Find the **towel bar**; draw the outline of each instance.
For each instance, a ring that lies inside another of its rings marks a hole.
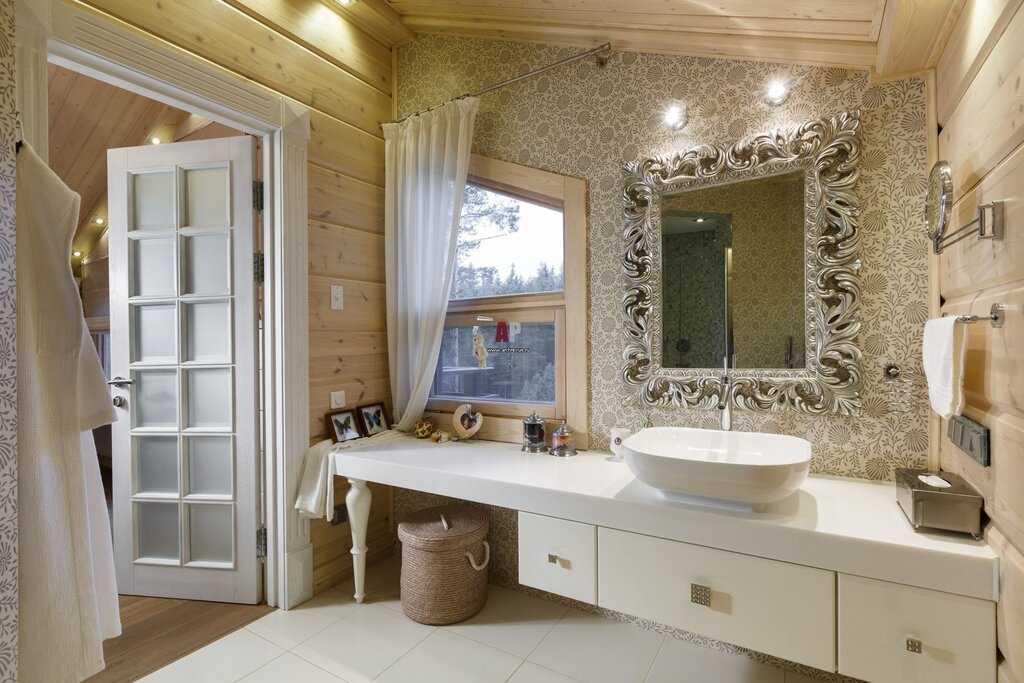
[[[1004,323],[1004,308],[1002,304],[995,303],[990,307],[990,312],[988,316],[969,315],[963,315],[957,316],[957,321],[966,324],[971,324],[985,319],[989,320],[993,328],[1001,328]],[[944,313],[943,317],[949,314]]]

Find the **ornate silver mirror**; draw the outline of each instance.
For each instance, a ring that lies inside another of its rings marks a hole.
[[[847,415],[859,406],[860,352],[855,343],[859,325],[858,201],[851,190],[857,178],[859,112],[852,111],[722,145],[703,145],[669,156],[643,159],[624,168],[625,258],[626,291],[623,304],[626,340],[623,371],[629,403],[652,406],[688,405],[708,408],[720,401],[723,371],[729,372],[728,398],[739,406],[761,410],[796,409],[812,413],[840,412]]]

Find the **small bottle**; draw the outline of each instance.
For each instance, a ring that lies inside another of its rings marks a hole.
[[[552,434],[550,454],[557,457],[568,457],[576,455],[575,442],[575,432],[563,421],[561,425]]]
[[[544,421],[535,411],[529,416],[523,419],[523,440],[522,451],[530,453],[541,453],[546,452]]]

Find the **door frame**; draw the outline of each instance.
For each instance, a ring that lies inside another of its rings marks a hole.
[[[16,0],[17,27],[16,54],[17,106],[22,115],[26,140],[46,159],[48,147],[47,61],[153,99],[206,117],[263,139],[261,165],[266,191],[261,230],[265,271],[262,308],[263,328],[261,353],[263,418],[261,432],[264,448],[263,467],[262,518],[267,530],[267,554],[264,567],[264,597],[269,605],[289,609],[313,596],[312,548],[308,521],[293,508],[305,452],[309,445],[308,335],[295,336],[293,330],[308,330],[307,146],[309,135],[309,111],[305,106],[101,12],[62,0]]]

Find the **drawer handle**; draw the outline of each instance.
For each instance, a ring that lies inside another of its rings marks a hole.
[[[559,561],[560,557],[556,554],[549,553],[547,557],[548,558],[548,562],[552,564],[557,564]]]
[[[906,638],[906,650],[913,653],[922,653],[922,643],[920,640],[912,638]]]
[[[712,590],[709,586],[693,583],[691,583],[691,602],[706,607],[710,607]]]

